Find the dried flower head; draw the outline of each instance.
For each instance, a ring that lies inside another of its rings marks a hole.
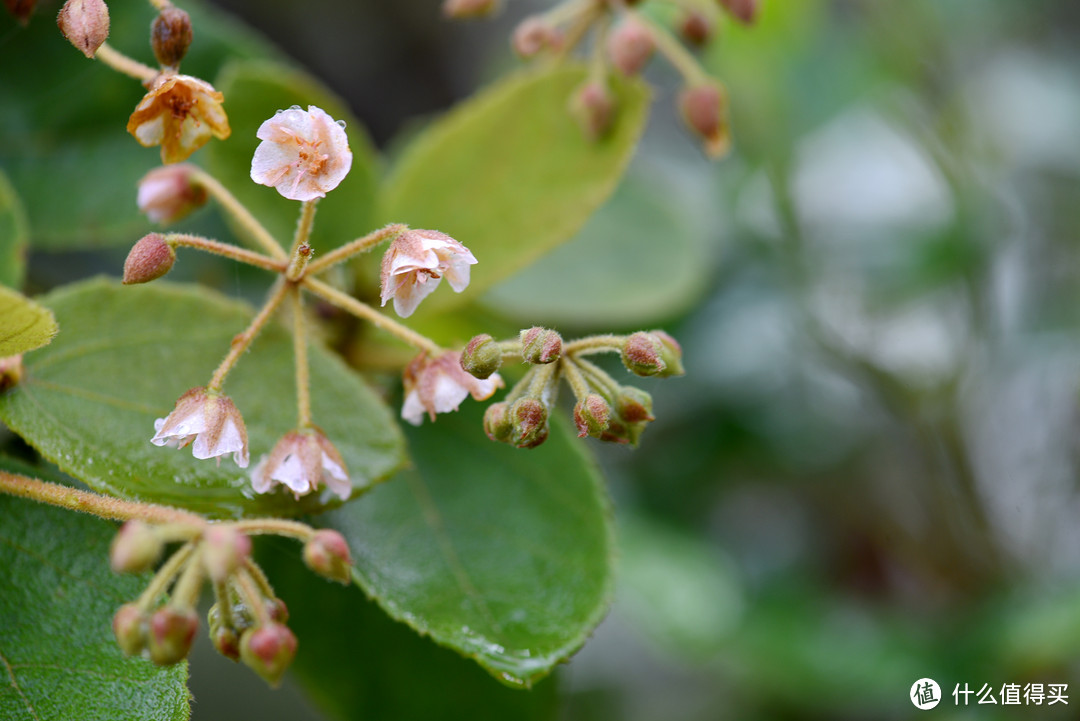
[[[392,298],[395,310],[400,317],[409,317],[424,298],[434,291],[444,275],[454,292],[461,293],[470,281],[470,265],[478,263],[476,259],[465,246],[444,233],[428,230],[408,230],[395,239],[383,257],[381,273],[381,295],[382,307]]]
[[[402,410],[402,418],[414,425],[421,425],[425,411],[433,422],[437,413],[445,413],[457,410],[461,402],[470,394],[477,400],[485,400],[493,395],[497,389],[503,386],[503,381],[497,373],[484,380],[477,379],[462,369],[460,351],[447,351],[431,359],[425,354],[418,355],[405,370],[404,379],[406,395]]]
[[[167,164],[183,161],[207,142],[211,136],[226,139],[231,132],[223,106],[224,96],[208,83],[193,77],[166,71],[158,75],[151,83],[149,91],[140,102],[128,121],[127,130],[145,147],[160,145],[162,161]]]
[[[269,455],[260,460],[252,471],[252,484],[257,493],[267,493],[280,484],[288,487],[297,499],[314,491],[324,485],[343,500],[348,500],[353,489],[341,455],[323,433],[317,429],[288,432],[275,446]]]
[[[179,398],[174,409],[166,418],[155,420],[155,435],[150,441],[156,445],[183,448],[194,441],[193,454],[196,459],[207,459],[231,454],[238,467],[247,468],[249,461],[246,427],[241,415],[232,401],[224,395],[208,392],[206,388],[199,387],[190,390]]]
[[[322,197],[340,184],[351,168],[352,157],[344,127],[318,107],[310,106],[306,111],[294,105],[262,123],[256,135],[262,142],[256,149],[252,162],[251,177],[254,182],[274,188],[283,196],[292,200],[307,201]]]

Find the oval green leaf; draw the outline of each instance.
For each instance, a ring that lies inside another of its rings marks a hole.
[[[136,598],[149,578],[113,575],[108,565],[109,544],[116,529],[112,524],[86,516],[15,498],[0,496],[0,645],[0,717],[6,721],[115,721],[119,719],[145,719],[149,721],[188,721],[190,714],[186,664],[161,669],[141,658],[125,658],[111,632],[111,617],[119,606]]]
[[[547,443],[527,452],[487,440],[481,428],[482,406],[468,401],[466,408],[406,433],[415,465],[361,500],[329,515],[330,524],[345,533],[354,552],[357,583],[395,619],[474,660],[506,684],[529,686],[578,649],[608,610],[612,586],[612,525],[605,488],[582,443],[557,423]]]
[[[17,289],[21,286],[25,270],[28,227],[24,209],[16,192],[5,173],[0,169],[0,284]]]
[[[381,220],[444,231],[465,244],[478,259],[467,296],[484,289],[522,269],[577,232],[593,212],[611,195],[631,159],[647,119],[649,93],[643,82],[612,79],[620,110],[614,128],[598,143],[588,141],[567,110],[568,101],[587,76],[585,69],[576,66],[562,67],[516,74],[477,95],[422,132],[406,151],[384,189],[380,205]],[[419,314],[430,314],[462,302],[462,297],[442,287],[422,304]]]
[[[288,515],[318,511],[336,502],[325,493],[305,496],[298,502],[283,492],[258,496],[250,489],[249,470],[239,469],[230,461],[195,460],[188,449],[160,448],[150,443],[155,421],[171,412],[177,398],[191,387],[204,386],[227,351],[234,335],[245,328],[253,315],[248,307],[201,288],[158,283],[130,288],[98,279],[57,291],[41,300],[54,310],[65,331],[49,349],[27,358],[23,383],[0,397],[0,419],[64,471],[98,491],[126,498],[164,503],[215,516]],[[313,416],[342,454],[357,494],[386,478],[403,463],[403,439],[390,409],[335,356],[315,345],[310,350]],[[292,340],[284,330],[271,323],[234,370],[224,388],[246,419],[252,464],[295,426],[296,410]]]
[[[47,345],[57,333],[58,329],[53,312],[16,292],[0,285],[0,358],[20,354]]]

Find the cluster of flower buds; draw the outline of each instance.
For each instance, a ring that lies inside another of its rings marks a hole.
[[[609,131],[617,118],[617,100],[609,84],[610,68],[627,77],[640,74],[655,53],[663,56],[682,74],[684,86],[679,95],[678,106],[685,123],[702,141],[706,154],[713,159],[728,153],[730,145],[726,91],[721,84],[708,76],[694,57],[666,28],[636,7],[645,3],[638,0],[564,0],[547,12],[524,19],[513,32],[512,45],[520,57],[531,58],[550,51],[562,56],[574,50],[592,31],[594,54],[588,78],[570,100],[570,111],[590,139],[599,139]],[[695,48],[705,47],[713,38],[721,9],[737,21],[746,24],[755,23],[761,0],[718,0],[714,3],[697,0],[675,0],[677,16],[674,27],[684,43]],[[487,14],[498,8],[493,0],[445,0],[443,7],[447,17],[464,18]]]
[[[120,607],[113,619],[113,629],[120,648],[128,655],[142,655],[159,665],[172,665],[187,658],[200,622],[196,610],[203,586],[209,581],[216,599],[208,614],[209,635],[218,651],[231,660],[242,661],[272,685],[276,685],[296,654],[297,640],[286,624],[289,614],[283,601],[277,597],[260,567],[251,558],[252,544],[248,533],[278,533],[304,539],[303,558],[309,568],[325,578],[347,584],[351,581],[351,555],[345,539],[336,531],[311,529],[301,524],[272,520],[197,525],[175,524],[152,525],[135,519],[124,524],[113,541],[110,558],[113,570],[123,573],[143,573],[157,566],[168,543],[183,543],[162,565],[138,600]]]
[[[530,366],[523,377],[509,392],[505,399],[488,407],[484,419],[485,431],[490,438],[520,448],[533,448],[543,443],[549,436],[549,419],[557,399],[560,382],[565,380],[575,396],[573,415],[579,437],[591,436],[607,442],[636,445],[647,423],[653,420],[651,396],[640,389],[621,385],[586,356],[606,352],[619,352],[626,370],[643,377],[666,377],[682,375],[681,350],[677,342],[663,331],[640,332],[625,336],[606,335],[584,338],[565,344],[557,331],[536,327],[521,331],[518,340],[497,341],[489,335],[474,336],[461,354],[461,369],[476,379],[493,379],[507,358],[518,358]]]

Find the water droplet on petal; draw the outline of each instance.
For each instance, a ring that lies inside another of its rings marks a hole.
[[[346,121],[342,120],[337,120],[336,123],[339,126],[343,129],[344,129],[348,126],[347,125]]]
[[[293,110],[302,110],[302,108],[298,105],[293,105],[288,109]]]

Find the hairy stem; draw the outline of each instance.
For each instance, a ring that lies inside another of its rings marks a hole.
[[[158,71],[133,59],[118,51],[107,43],[103,43],[96,51],[94,57],[109,67],[123,74],[147,84],[157,77]]]
[[[265,326],[284,298],[289,291],[291,285],[279,279],[273,288],[269,297],[263,307],[245,331],[234,338],[229,352],[226,357],[215,371],[211,380],[206,387],[209,392],[220,392],[226,378],[241,356],[248,348]]]
[[[604,334],[578,339],[564,344],[563,349],[564,355],[583,355],[607,352],[621,352],[626,337],[610,334]]]
[[[182,247],[193,248],[268,270],[281,273],[287,269],[284,261],[269,257],[256,252],[199,236],[188,234],[170,233],[165,235],[166,242],[173,247]]]
[[[308,349],[306,335],[306,321],[304,317],[302,294],[296,285],[291,287],[293,302],[293,329],[298,418],[298,425],[300,429],[310,428],[312,424],[312,419],[310,389],[310,375],[308,357]]]
[[[314,529],[302,523],[283,519],[268,518],[266,519],[254,519],[238,521],[230,525],[238,531],[250,535],[275,535],[294,538],[306,542],[314,535]]]
[[[337,264],[345,261],[376,246],[387,239],[394,238],[407,230],[408,226],[401,224],[392,224],[375,231],[361,238],[352,241],[322,256],[309,264],[306,274],[310,275],[319,273]]]
[[[196,166],[191,166],[191,182],[203,187],[219,204],[243,229],[249,236],[273,257],[282,261],[288,261],[289,257],[282,246],[258,220],[252,215],[250,211],[233,196],[218,180],[202,169]]]
[[[575,396],[579,400],[583,400],[590,394],[590,387],[582,372],[573,360],[564,356],[558,361],[565,376]]]
[[[258,626],[264,626],[270,623],[271,619],[263,595],[260,591],[249,570],[245,566],[233,576],[233,580],[240,595],[245,603],[252,612]]]
[[[688,50],[664,28],[644,15],[628,9],[627,14],[649,27],[654,39],[657,49],[679,72],[687,84],[695,86],[710,83],[710,78],[693,54]]]
[[[189,542],[176,551],[159,569],[150,583],[139,597],[136,603],[143,611],[149,611],[156,603],[158,598],[165,593],[168,587],[184,565],[194,553],[196,548],[196,542]]]

